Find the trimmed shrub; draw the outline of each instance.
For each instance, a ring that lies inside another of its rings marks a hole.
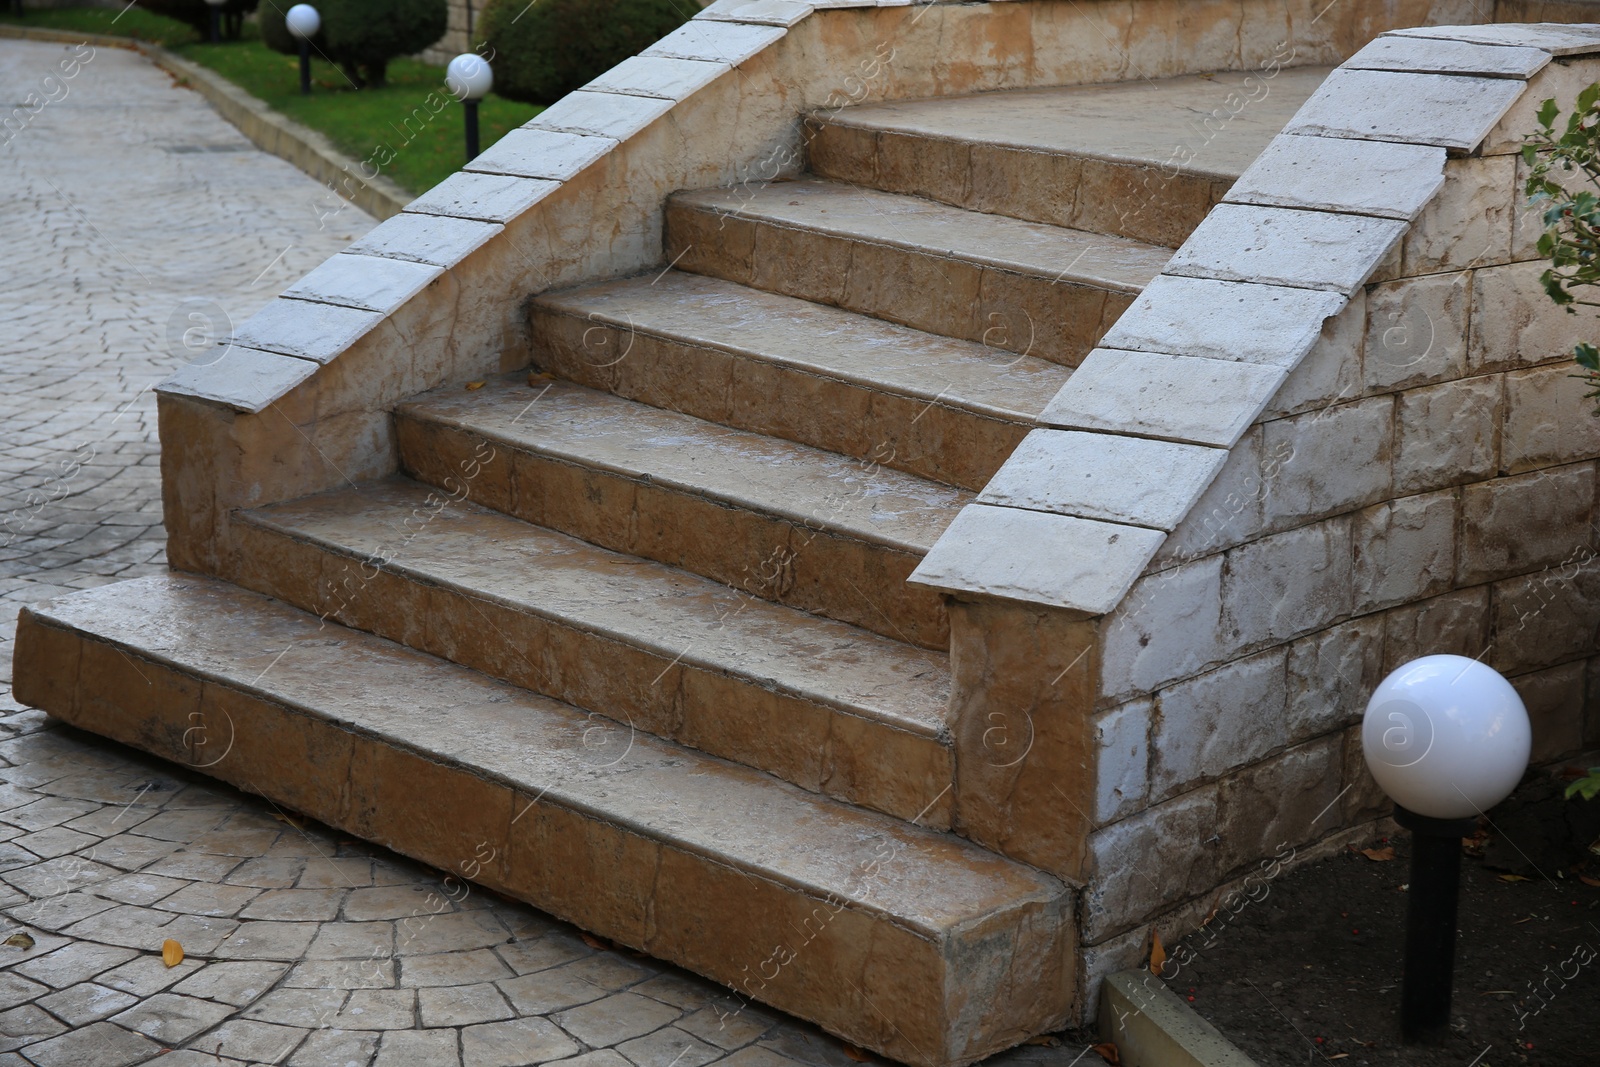
[[[257,21],[263,43],[272,50],[291,56],[298,56],[298,40],[288,30],[286,23],[287,10],[300,0],[261,0],[257,13]],[[320,29],[312,39],[313,55],[328,54],[328,47],[324,31]],[[321,12],[328,0],[322,0],[321,4],[313,4]]]
[[[447,29],[448,10],[446,0],[325,0],[318,8],[322,16],[322,35],[326,38],[329,56],[347,67],[359,67],[366,83],[376,86],[384,85],[387,63],[395,58],[420,52],[440,39]]]
[[[494,70],[494,90],[498,95],[528,103],[549,104],[583,85],[625,59],[640,52],[687,21],[699,7],[671,0],[541,0],[530,7],[527,0],[488,0],[477,26],[492,51],[484,50]]]
[[[189,24],[204,38],[209,32],[210,6],[202,0],[134,0],[142,9]],[[258,0],[230,0],[222,9],[222,33],[228,40],[238,40],[244,16],[257,8]]]

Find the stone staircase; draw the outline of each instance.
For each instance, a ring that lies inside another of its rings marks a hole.
[[[537,366],[416,396],[395,410],[401,474],[235,515],[243,551],[227,581],[181,574],[95,589],[30,609],[19,622],[17,696],[66,720],[205,769],[325,821],[515,895],[606,936],[690,968],[900,1061],[935,1067],[965,1063],[1076,1019],[1081,990],[1073,884],[967,841],[954,821],[948,621],[939,594],[905,580],[944,529],[1006,459],[1081,359],[1323,76],[1322,70],[1281,70],[1264,99],[1210,131],[1186,167],[1169,166],[1174,140],[1197,139],[1191,101],[1242,81],[1242,74],[862,107],[808,119],[810,174],[803,180],[676,194],[665,205],[664,271],[541,295],[531,304]],[[1130,134],[1131,96],[1147,116]]]

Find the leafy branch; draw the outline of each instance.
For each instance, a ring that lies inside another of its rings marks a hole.
[[[1540,277],[1549,299],[1573,315],[1580,306],[1600,308],[1600,301],[1580,297],[1577,292],[1600,285],[1600,173],[1600,82],[1582,90],[1562,129],[1556,129],[1561,112],[1554,99],[1546,99],[1536,115],[1541,127],[1526,138],[1521,154],[1531,170],[1525,189],[1531,207],[1540,208],[1544,231],[1538,242],[1538,253],[1553,264]],[[1577,375],[1590,387],[1584,398],[1600,401],[1600,348],[1585,341],[1574,347],[1574,358],[1584,372]]]

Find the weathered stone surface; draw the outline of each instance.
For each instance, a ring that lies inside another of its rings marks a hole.
[[[1576,662],[1511,679],[1528,713],[1532,734],[1530,762],[1544,763],[1577,753],[1584,745],[1583,733],[1585,684],[1583,663]]]
[[[1454,572],[1456,513],[1454,493],[1444,492],[1401,498],[1357,513],[1352,524],[1353,553],[1354,611],[1362,613],[1436,595],[1450,589]]]
[[[1501,466],[1497,459],[1497,433],[1502,413],[1501,381],[1498,376],[1482,376],[1409,390],[1399,395],[1396,411],[1396,439],[1394,455],[1394,483],[1396,492],[1417,492],[1492,477]]]
[[[731,69],[727,63],[653,56],[630,56],[583,87],[587,91],[629,94],[677,101],[684,99]]]
[[[1458,552],[1456,584],[1470,585],[1562,563],[1592,545],[1595,535],[1590,518],[1595,492],[1593,463],[1583,463],[1468,485],[1461,492],[1462,534]]]
[[[618,142],[610,138],[554,131],[540,128],[522,128],[511,131],[469,163],[465,169],[469,172],[507,175],[556,181],[565,181],[574,177],[613,149]]]
[[[1285,709],[1286,703],[1285,650],[1278,648],[1239,660],[1158,692],[1157,713],[1151,736],[1151,797],[1161,799],[1254,762],[1287,741]]]
[[[1362,70],[1339,70],[1330,75],[1285,128],[1284,132],[1430,145],[1466,152],[1477,146],[1524,91],[1520,80]]]
[[[524,130],[545,130],[622,141],[636,134],[671,109],[674,100],[606,92],[580,91],[568,93],[524,126]]]
[[[1526,80],[1550,62],[1550,53],[1539,47],[1512,46],[1500,40],[1490,44],[1438,37],[1430,38],[1387,34],[1369,43],[1342,65],[1344,69],[1382,70],[1415,73],[1476,75]]]
[[[443,268],[406,260],[344,253],[331,258],[284,291],[285,296],[388,314],[413,297],[443,272]]]
[[[696,18],[729,22],[763,24],[789,27],[813,12],[813,5],[795,0],[716,0],[696,14]]]
[[[1041,423],[1061,428],[1136,433],[1164,439],[1226,448],[1235,445],[1281,385],[1286,374],[1277,367],[1187,356],[1096,348],[1038,416]]]
[[[1413,221],[1444,182],[1445,151],[1441,147],[1295,135],[1279,135],[1230,189],[1225,200],[1231,203],[1346,212]]]
[[[783,27],[701,20],[691,20],[642,52],[641,56],[689,59],[728,64],[736,67],[785,36],[787,30]]]
[[[1319,411],[1361,395],[1361,365],[1367,321],[1367,298],[1364,290],[1357,292],[1339,312],[1323,322],[1321,333],[1304,358],[1289,373],[1283,385],[1267,406],[1263,418],[1273,419],[1306,411]]]
[[[977,498],[982,503],[1171,530],[1181,521],[1217,473],[1227,456],[1226,450],[1104,433],[1037,429],[1029,434]],[[1130,478],[1129,471],[1143,472]]]
[[[455,266],[501,231],[500,224],[471,219],[419,213],[403,213],[385,221],[347,249],[349,253],[392,258],[447,268]]]
[[[1593,418],[1594,400],[1585,398],[1589,384],[1575,376],[1571,365],[1562,363],[1540,368],[1505,374],[1504,419],[1500,442],[1500,467],[1510,474],[1600,455],[1600,421]]]
[[[1383,36],[1471,42],[1541,50],[1556,56],[1582,55],[1600,51],[1600,36],[1591,25],[1543,24],[1529,25],[1467,25],[1409,28],[1386,31]]]
[[[1268,529],[1280,529],[1343,512],[1383,499],[1391,487],[1390,461],[1393,454],[1393,399],[1376,397],[1272,422],[1263,427],[1263,454],[1280,458],[1272,477],[1264,477],[1263,524]]]
[[[1262,451],[1263,427],[1255,427],[1232,448],[1222,470],[1156,554],[1150,567],[1162,570],[1177,562],[1197,559],[1251,539],[1261,531],[1262,504],[1269,483],[1292,453],[1280,445],[1280,452],[1264,457]]]
[[[328,363],[383,320],[383,316],[374,312],[307,301],[279,298],[274,300],[235,331],[233,343],[249,348],[292,356],[322,364]]]
[[[1182,276],[1325,290],[1348,297],[1368,278],[1406,230],[1400,220],[1227,203],[1216,207],[1169,263],[1165,273]]]
[[[1366,389],[1375,391],[1443,381],[1459,377],[1465,369],[1472,274],[1464,272],[1403,279],[1370,287],[1367,293],[1367,324],[1362,363]]]
[[[1584,547],[1557,564],[1493,584],[1491,628],[1495,641],[1487,663],[1506,674],[1518,674],[1580,658],[1591,651],[1592,637],[1600,623],[1600,570],[1592,550]]]
[[[1341,311],[1347,300],[1334,293],[1278,286],[1163,275],[1154,278],[1102,340],[1102,347],[1261,363],[1287,369],[1297,365],[1322,332],[1324,319]]]
[[[1101,698],[1118,702],[1192,674],[1222,658],[1226,649],[1221,628],[1223,558],[1219,555],[1183,564],[1142,578],[1119,604],[1104,627]]]
[[[155,387],[161,394],[186,396],[223,404],[242,412],[255,413],[313,376],[319,364],[312,360],[253,349],[240,345],[230,345],[215,362],[186,364]]]
[[[1514,212],[1523,199],[1522,188],[1515,183],[1517,160],[1509,156],[1451,160],[1446,167],[1447,180],[1439,195],[1425,208],[1402,243],[1402,271],[1410,276],[1503,263],[1510,258]]]
[[[1326,626],[1350,612],[1352,599],[1350,536],[1350,519],[1342,516],[1268,537],[1229,551],[1223,582],[1223,630],[1230,648],[1248,648],[1282,641]]]
[[[1158,531],[1061,515],[976,504],[966,506],[912,573],[911,582],[959,594],[975,594],[1101,614],[1116,606],[1164,538]],[[996,546],[1030,545],[1028,552],[996,553]]]
[[[1149,791],[1149,735],[1154,714],[1154,702],[1139,699],[1120,706],[1100,716],[1095,723],[1097,749],[1095,823],[1101,826],[1131,813],[1144,805]]]
[[[495,223],[509,223],[560,187],[560,182],[498,174],[482,174],[463,170],[453,174],[406,206],[408,212],[449,216]]]
[[[1286,734],[1292,744],[1341,729],[1360,721],[1371,693],[1382,679],[1384,626],[1382,615],[1374,615],[1337,625],[1290,644],[1287,663]]]
[[[1473,658],[1482,657],[1488,648],[1489,618],[1489,586],[1481,586],[1444,594],[1427,600],[1390,609],[1385,615],[1383,672],[1387,674],[1410,660],[1433,654],[1455,654]]]
[[[1217,834],[1219,809],[1216,786],[1206,786],[1152,807],[1097,831],[1090,840],[1095,874],[1085,894],[1084,939],[1093,944],[1129,928],[1168,903],[1211,888],[1220,875],[1218,850],[1204,843]]]
[[[1288,849],[1319,838],[1341,822],[1337,804],[1343,769],[1342,739],[1336,736],[1308,742],[1243,770],[1221,782],[1218,823],[1214,831],[1222,870],[1235,870],[1254,865],[1268,857],[1285,855]]]

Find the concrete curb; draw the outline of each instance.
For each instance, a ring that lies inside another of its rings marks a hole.
[[[59,43],[88,43],[97,47],[119,47],[137,51],[206,98],[219,113],[262,150],[282,158],[381,221],[398,214],[414,197],[383,175],[362,176],[359,162],[341,153],[326,136],[288,118],[214,72],[182,58],[160,46],[130,38],[0,24],[0,37]]]
[[[1098,1026],[1100,1038],[1115,1043],[1122,1067],[1256,1067],[1255,1063],[1148,971],[1126,970],[1107,976],[1101,989]]]

